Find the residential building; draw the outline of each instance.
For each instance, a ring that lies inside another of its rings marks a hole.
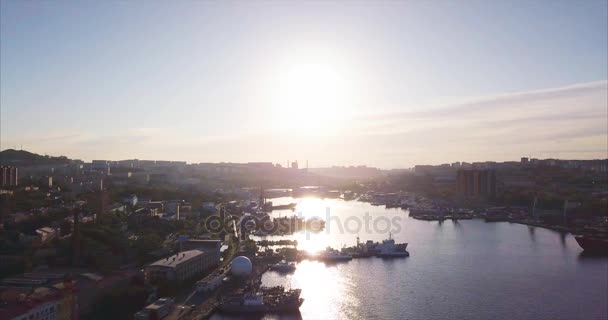
[[[18,168],[13,166],[1,166],[0,169],[0,187],[17,187],[18,185]]]
[[[493,198],[496,194],[496,174],[494,170],[480,170],[474,169],[468,170],[462,169],[457,172],[457,186],[459,194],[469,197],[484,197]]]

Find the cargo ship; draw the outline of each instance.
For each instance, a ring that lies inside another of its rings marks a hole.
[[[263,289],[239,295],[235,295],[222,299],[218,306],[219,311],[225,313],[248,314],[259,314],[272,313],[293,312],[298,311],[305,299],[300,298],[301,289],[285,290],[282,286],[270,288]]]

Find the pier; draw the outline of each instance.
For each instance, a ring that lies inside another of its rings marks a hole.
[[[261,283],[261,278],[265,272],[269,271],[268,259],[255,259],[252,261],[253,265],[252,273],[245,282],[238,284],[227,284],[210,293],[199,293],[194,291],[184,304],[187,305],[189,301],[193,302],[195,305],[191,313],[174,319],[200,320],[209,319],[217,310],[221,297],[237,293],[239,291],[255,286],[259,287]],[[195,303],[201,301],[197,304]]]

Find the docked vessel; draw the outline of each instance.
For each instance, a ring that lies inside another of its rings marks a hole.
[[[595,253],[599,253],[608,255],[608,226],[607,222],[599,225],[593,226],[587,226],[585,227],[582,235],[575,236],[575,239],[579,245],[583,248],[585,252]]]
[[[389,233],[389,239],[383,240],[378,253],[377,254],[378,257],[385,258],[406,257],[409,256],[409,252],[406,251],[407,243],[405,243],[400,245],[396,245],[394,239],[392,239],[392,234]]]
[[[227,313],[250,314],[279,313],[280,312],[296,312],[305,300],[300,297],[301,289],[286,290],[282,287],[272,287],[274,288],[265,289],[247,293],[240,295],[235,295],[223,298],[217,308],[222,312]]]
[[[382,241],[382,243],[376,243],[370,240],[361,244],[358,236],[357,239],[356,246],[345,248],[342,249],[342,253],[351,255],[354,258],[365,258],[377,256],[378,257],[406,257],[410,255],[406,250],[408,243],[401,243],[397,244],[392,238],[392,234],[389,234],[389,239]]]
[[[580,235],[575,237],[575,239],[580,246],[586,252],[597,253],[608,254],[608,238],[598,236],[588,235]]]
[[[352,260],[353,256],[351,254],[340,252],[331,248],[328,247],[325,251],[322,252],[317,255],[317,259],[324,261],[345,261]]]
[[[355,195],[355,193],[349,190],[348,190],[343,193],[343,199],[347,201],[350,200],[354,199]]]
[[[288,203],[290,204],[278,205],[274,206],[274,205],[271,206],[271,210],[294,210],[297,205],[297,203]]]
[[[405,251],[395,251],[391,252],[383,252],[378,254],[377,256],[381,258],[394,258],[405,257],[409,257],[409,252]]]
[[[281,262],[270,265],[270,270],[276,271],[279,272],[290,272],[295,270],[296,269],[296,265],[294,263],[290,263],[283,261]]]
[[[504,222],[509,220],[509,212],[505,210],[507,209],[500,207],[496,207],[498,208],[493,208],[487,209],[484,215],[485,215],[485,222]]]

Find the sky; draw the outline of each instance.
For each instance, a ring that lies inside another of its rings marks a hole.
[[[607,158],[608,148],[608,1],[598,1],[320,1],[102,1],[0,1],[0,6],[0,149],[18,148],[42,154],[61,155],[86,160],[151,159],[196,162],[309,161],[311,167],[338,165],[368,165],[383,168],[404,168],[419,164],[436,164],[460,161],[512,161],[523,157],[581,159]]]

